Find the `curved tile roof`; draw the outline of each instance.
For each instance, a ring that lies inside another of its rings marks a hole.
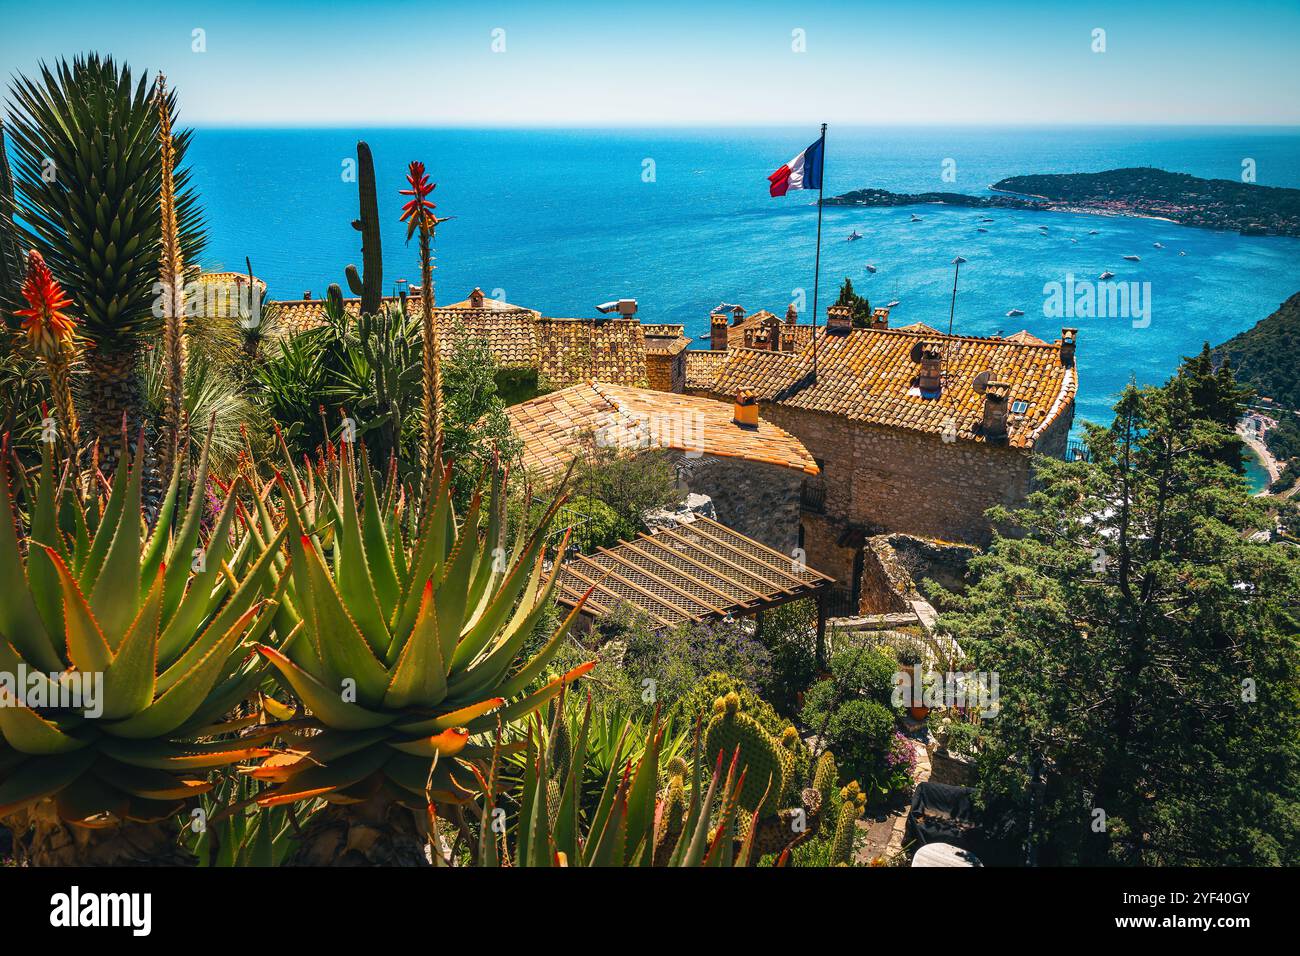
[[[938,434],[954,427],[958,439],[987,441],[980,431],[985,397],[973,387],[977,374],[987,371],[989,380],[1006,382],[1010,387],[1010,403],[1025,402],[1024,412],[1008,415],[1007,445],[1029,449],[1043,429],[1072,406],[1078,383],[1073,363],[1063,365],[1061,345],[1020,340],[943,335],[907,329],[855,329],[842,334],[817,332],[817,373],[814,379],[811,347],[794,354],[752,349],[732,350],[708,391],[721,398],[748,391],[762,401],[843,416],[851,420]],[[917,387],[918,347],[923,342],[938,343],[944,354],[944,385],[937,398],[923,398]]]
[[[549,476],[563,471],[574,457],[582,435],[593,434],[599,443],[631,451],[656,448],[760,462],[816,475],[819,471],[812,456],[799,440],[777,426],[761,419],[756,429],[734,424],[732,404],[702,397],[599,382],[585,382],[506,408],[514,433],[524,442],[523,465]]]

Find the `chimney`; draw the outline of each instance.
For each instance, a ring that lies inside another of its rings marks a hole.
[[[1069,367],[1074,366],[1076,338],[1078,330],[1075,328],[1063,328],[1060,344],[1060,359],[1062,366]]]
[[[845,305],[833,305],[828,308],[826,328],[828,332],[845,333],[852,329],[852,311],[850,307]]]
[[[781,322],[775,315],[771,315],[765,322],[767,334],[767,344],[769,349],[773,351],[780,351],[782,335],[781,334]]]
[[[759,407],[756,397],[749,391],[740,391],[736,397],[734,405],[733,420],[736,425],[746,428],[757,428],[759,423]]]
[[[710,340],[710,348],[715,351],[726,351],[728,347],[728,321],[725,314],[716,313],[711,315]]]
[[[732,310],[732,325],[737,325],[743,322],[746,314],[744,308],[740,306],[734,306]]]
[[[984,435],[988,437],[1004,437],[1007,433],[1007,417],[1010,388],[1009,382],[989,381],[985,390],[983,417],[981,428]]]
[[[312,300],[312,294],[311,290],[305,290],[302,296],[303,300]]]
[[[727,316],[716,313],[708,317],[708,347],[716,352],[722,352],[727,351]]]
[[[798,314],[794,303],[792,302],[789,306],[785,318],[785,324],[789,326],[795,326],[797,323]]]
[[[871,329],[887,329],[889,326],[889,308],[873,308],[870,325]]]
[[[481,289],[477,287],[469,294],[469,299],[470,307],[476,309],[482,309],[484,306],[484,295]]]
[[[920,370],[918,376],[918,388],[924,397],[936,397],[941,393],[942,387],[943,355],[942,347],[938,342],[926,341],[921,344],[920,355]]]

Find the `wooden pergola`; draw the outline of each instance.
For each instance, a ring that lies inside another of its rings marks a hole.
[[[758,615],[760,625],[763,611],[797,600],[815,597],[818,608],[818,656],[824,643],[825,594],[833,579],[790,557],[704,516],[692,519],[589,554],[576,556],[563,565],[557,584],[557,600],[571,608],[591,589],[583,611],[597,618],[611,615],[618,608],[630,606],[642,612],[657,628],[670,628],[686,623]]]

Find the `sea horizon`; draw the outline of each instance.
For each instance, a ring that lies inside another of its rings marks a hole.
[[[552,316],[590,316],[597,303],[620,297],[638,298],[642,321],[681,323],[697,348],[707,347],[708,311],[722,301],[782,313],[795,300],[805,322],[814,297],[815,193],[770,198],[765,177],[818,135],[816,126],[732,127],[199,127],[189,157],[210,224],[205,266],[244,271],[246,255],[275,298],[321,297],[360,256],[355,185],[346,176],[358,139],[369,141],[375,157],[382,226],[386,293],[419,276],[398,217],[402,172],[412,158],[428,165],[439,215],[456,216],[437,231],[436,295],[441,302],[461,301],[472,288]],[[1291,293],[1300,258],[1300,239],[1245,236],[1142,218],[930,206],[885,209],[825,208],[818,307],[821,322],[845,276],[877,306],[898,299],[891,321],[947,328],[952,301],[953,258],[963,256],[953,331],[979,336],[1023,329],[1051,342],[1064,324],[1080,326],[1078,422],[1106,421],[1115,395],[1128,381],[1156,385],[1205,341],[1216,345],[1268,315]],[[982,194],[1004,176],[1153,166],[1210,178],[1239,178],[1248,159],[1259,184],[1300,188],[1300,127],[1246,126],[832,126],[827,138],[826,196],[861,188]],[[1152,312],[1148,326],[1121,319],[1058,319],[1044,314],[1046,284],[1096,278],[1103,271],[1149,286]],[[846,244],[850,230],[865,240]]]

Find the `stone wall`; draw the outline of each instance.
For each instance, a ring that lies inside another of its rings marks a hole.
[[[689,472],[685,480],[690,492],[711,496],[719,522],[784,554],[791,554],[798,545],[799,521],[799,494],[803,475],[791,469],[748,461],[710,456],[702,459],[688,460]],[[808,564],[818,570],[823,570],[809,557]]]
[[[796,435],[822,464],[827,515],[871,532],[896,531],[929,538],[981,545],[988,543],[991,528],[983,512],[994,505],[1014,505],[1022,501],[1029,487],[1029,455],[1020,450],[967,441],[946,443],[937,435],[856,423],[836,416],[765,403],[761,416]],[[1052,434],[1063,451],[1066,425]]]

